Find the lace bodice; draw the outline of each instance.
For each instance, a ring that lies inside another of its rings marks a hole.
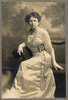
[[[34,51],[34,49],[35,49],[40,45],[43,43],[45,47],[45,49],[49,54],[51,52],[52,48],[52,46],[50,38],[48,32],[45,30],[40,28],[40,30],[34,35],[30,35],[30,32],[32,31],[29,31],[27,39],[27,45],[30,50],[33,51]],[[33,50],[31,49],[33,48]]]

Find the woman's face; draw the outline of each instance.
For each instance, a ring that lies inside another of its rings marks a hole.
[[[33,17],[30,17],[29,22],[29,26],[34,29],[35,28],[37,28],[39,24],[38,19]]]

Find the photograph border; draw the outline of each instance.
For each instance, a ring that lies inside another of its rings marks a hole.
[[[66,98],[54,98],[54,99],[56,99],[56,100],[62,100],[63,99],[63,100],[68,100],[68,87],[67,84],[68,84],[68,78],[67,77],[68,76],[67,70],[68,71],[68,67],[67,66],[68,66],[68,52],[67,51],[68,51],[68,39],[67,39],[68,35],[67,32],[68,32],[68,12],[67,9],[68,9],[68,0],[0,0],[0,100],[3,98],[1,98],[1,79],[2,79],[2,74],[1,73],[2,73],[2,30],[1,29],[2,29],[2,4],[1,4],[2,2],[65,2],[65,62],[66,62]],[[45,99],[51,99],[52,100],[53,98],[45,98]],[[28,99],[34,100],[33,98],[28,98]],[[40,100],[43,100],[44,98],[39,98]],[[10,100],[15,100],[15,99],[10,99]],[[19,100],[22,99],[22,98],[16,100]],[[24,98],[23,98],[24,99]],[[7,100],[7,99],[6,100]],[[36,100],[36,99],[35,99]]]

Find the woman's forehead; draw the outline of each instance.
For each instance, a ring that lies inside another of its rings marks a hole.
[[[31,16],[29,20],[38,20],[38,19],[32,16]]]

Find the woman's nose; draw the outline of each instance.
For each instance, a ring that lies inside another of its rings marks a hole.
[[[32,24],[34,24],[34,21],[32,21]]]

